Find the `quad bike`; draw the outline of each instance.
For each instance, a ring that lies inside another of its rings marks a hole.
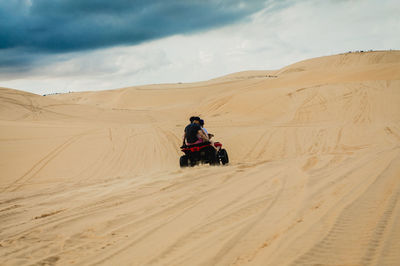
[[[186,154],[180,157],[180,167],[186,167],[190,166],[192,167],[201,163],[207,163],[211,165],[221,165],[219,164],[225,165],[229,163],[228,155],[226,150],[222,148],[222,144],[219,142],[215,142],[214,144],[217,149],[216,151],[214,147],[213,148],[210,142],[206,142],[188,146],[186,145],[181,146],[181,151]]]

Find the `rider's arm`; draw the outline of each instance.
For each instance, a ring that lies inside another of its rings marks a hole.
[[[183,145],[187,144],[185,142],[186,135],[186,132],[184,132],[183,137]]]
[[[198,130],[198,133],[203,140],[208,141],[209,141],[209,139],[207,135],[206,136],[203,130]]]
[[[204,132],[207,137],[208,135],[209,140],[210,139],[215,135],[208,133],[209,132],[205,129],[207,128],[202,127],[202,129]]]

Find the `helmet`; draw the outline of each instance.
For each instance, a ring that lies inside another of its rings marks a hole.
[[[193,117],[189,117],[191,118],[189,119],[192,124],[194,121],[200,121],[201,120],[200,117],[196,116],[191,116]]]

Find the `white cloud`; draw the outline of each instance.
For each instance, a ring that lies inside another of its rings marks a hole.
[[[296,2],[282,9],[267,8],[254,15],[251,20],[241,23],[206,32],[189,35],[178,35],[130,47],[117,47],[83,53],[73,53],[52,58],[48,65],[23,74],[16,79],[0,81],[0,85],[31,91],[40,94],[59,91],[98,90],[145,84],[185,82],[204,80],[234,72],[252,69],[276,69],[303,59],[355,50],[384,49],[400,49],[400,36],[394,33],[400,32],[399,6],[396,0],[384,0],[324,1],[308,0]]]

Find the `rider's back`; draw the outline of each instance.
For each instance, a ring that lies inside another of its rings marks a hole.
[[[201,126],[195,123],[190,123],[192,124],[187,125],[185,129],[186,137],[187,142],[189,143],[193,143],[197,141],[198,139],[198,131],[201,130]]]

